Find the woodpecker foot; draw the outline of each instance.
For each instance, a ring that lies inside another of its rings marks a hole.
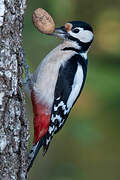
[[[32,85],[32,84],[30,70],[29,72],[29,67],[27,63],[26,62],[26,58],[25,51],[26,50],[22,49],[23,53],[22,51],[23,55],[23,65],[25,73],[25,77],[23,83],[25,87],[28,86],[29,86],[30,90]]]

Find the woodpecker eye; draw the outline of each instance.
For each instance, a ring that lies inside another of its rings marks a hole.
[[[79,32],[79,29],[73,29],[72,32],[77,33]]]

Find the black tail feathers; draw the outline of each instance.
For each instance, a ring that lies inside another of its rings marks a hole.
[[[30,168],[31,168],[36,157],[41,147],[43,146],[44,142],[44,138],[45,137],[41,138],[39,142],[37,144],[33,145],[28,156],[28,165],[27,172],[29,172]]]

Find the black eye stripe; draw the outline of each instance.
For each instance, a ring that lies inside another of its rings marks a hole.
[[[72,31],[73,33],[77,33],[81,30],[77,29],[73,29]]]

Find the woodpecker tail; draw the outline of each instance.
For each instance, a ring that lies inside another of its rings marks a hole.
[[[29,172],[30,168],[31,168],[36,157],[40,149],[43,145],[44,143],[45,137],[42,137],[39,142],[33,145],[28,156],[28,165],[27,172]]]

